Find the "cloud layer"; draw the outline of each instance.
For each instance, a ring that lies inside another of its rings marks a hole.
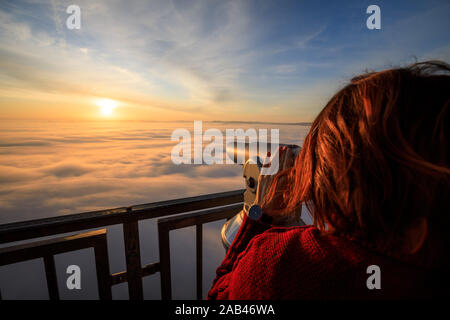
[[[193,123],[120,122],[33,122],[1,121],[0,135],[0,223],[34,219],[109,208],[245,188],[239,165],[174,165],[170,158],[171,149],[177,143],[170,140],[171,132],[177,128],[185,128],[193,134]],[[193,230],[188,229],[172,233],[174,267],[173,272],[178,284],[174,290],[174,296],[180,298],[195,298],[194,285],[186,274],[195,274],[195,246]],[[44,285],[36,283],[30,291],[26,283],[18,279],[21,273],[42,268],[38,260],[31,264],[18,264],[0,268],[0,283],[5,290],[2,294],[7,298],[46,298],[46,291],[38,289]],[[214,277],[214,273],[224,254],[220,239],[220,228],[224,220],[204,227],[205,291]],[[213,127],[225,133],[225,129],[270,128],[280,128],[280,142],[301,144],[308,130],[308,126],[240,123],[204,123],[203,131]],[[85,280],[89,289],[77,295],[59,286],[66,298],[95,298],[95,288],[90,288],[90,283],[95,283],[95,274],[89,253],[74,254],[60,256],[57,261],[62,269],[71,261],[81,264],[87,276]],[[157,260],[157,234],[155,221],[145,221],[140,225],[143,260],[146,264]],[[125,269],[121,231],[114,227],[108,229],[112,271],[116,272]],[[159,298],[159,283],[155,276],[145,280],[147,298]],[[116,298],[127,298],[127,290],[121,286],[114,288]],[[44,274],[37,272],[33,279],[22,278],[37,282]],[[65,274],[60,273],[60,283],[64,284]]]

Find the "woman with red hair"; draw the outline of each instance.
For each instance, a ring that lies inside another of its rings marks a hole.
[[[258,214],[246,216],[242,225],[217,272],[217,276],[208,295],[207,299],[309,299],[422,298],[439,296],[447,288],[449,264],[450,165],[449,142],[450,66],[444,62],[432,61],[412,65],[407,67],[366,74],[355,78],[332,98],[314,121],[299,155],[294,157],[289,148],[280,148],[280,172],[274,176],[260,176],[256,203],[250,210],[263,211],[259,219]],[[304,203],[313,215],[314,226],[280,227],[295,216]]]

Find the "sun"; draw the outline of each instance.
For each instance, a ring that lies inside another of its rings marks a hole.
[[[118,102],[114,100],[110,99],[101,99],[97,101],[96,100],[96,105],[100,107],[100,112],[102,116],[108,117],[113,115],[114,109],[118,106]]]

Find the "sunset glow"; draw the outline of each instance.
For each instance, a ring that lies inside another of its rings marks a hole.
[[[386,63],[393,65],[410,62],[409,57],[413,56],[420,60],[449,58],[448,39],[442,32],[449,29],[448,14],[450,6],[442,0],[429,5],[404,0],[395,5],[386,0],[387,7],[409,8],[408,13],[396,8],[394,20],[389,22],[389,32],[368,30],[365,23],[367,4],[354,0],[348,6],[334,1],[323,11],[323,5],[316,2],[307,5],[300,1],[288,2],[281,7],[275,0],[260,8],[251,1],[200,1],[188,11],[184,2],[159,1],[143,2],[138,1],[122,2],[78,0],[76,4],[81,8],[82,22],[80,30],[73,30],[66,27],[68,1],[33,1],[17,0],[0,3],[0,118],[27,119],[89,120],[119,118],[125,120],[212,120],[290,122],[311,122],[339,86],[341,81],[367,70],[383,68]],[[411,24],[411,13],[422,23]],[[392,12],[393,8],[385,8],[386,13]],[[402,39],[393,46],[393,39]],[[210,12],[222,12],[218,17]],[[119,108],[123,103],[127,105],[126,109]],[[310,13],[321,13],[320,18]]]
[[[97,106],[100,107],[100,112],[102,116],[107,117],[112,116],[115,108],[118,106],[118,102],[114,100],[110,99],[100,99],[102,100],[98,100],[96,103]]]

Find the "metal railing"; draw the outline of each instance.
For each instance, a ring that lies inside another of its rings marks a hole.
[[[94,247],[98,286],[100,299],[112,299],[111,286],[128,281],[129,300],[143,300],[142,278],[157,272],[161,273],[161,299],[171,299],[170,242],[169,231],[196,225],[196,253],[197,299],[202,299],[202,262],[202,224],[210,222],[231,218],[242,208],[243,195],[244,190],[232,191],[126,207],[40,219],[0,225],[0,244],[51,236],[70,232],[79,231],[113,225],[122,224],[124,237],[126,264],[126,271],[110,274],[109,267],[108,251],[106,239],[106,229],[91,231],[67,236],[0,248],[0,266],[43,257],[49,295],[50,299],[59,299],[59,294],[57,282],[54,255],[86,248]],[[139,242],[139,228],[137,223],[141,220],[151,219],[165,217],[158,220],[159,261],[142,266]]]

